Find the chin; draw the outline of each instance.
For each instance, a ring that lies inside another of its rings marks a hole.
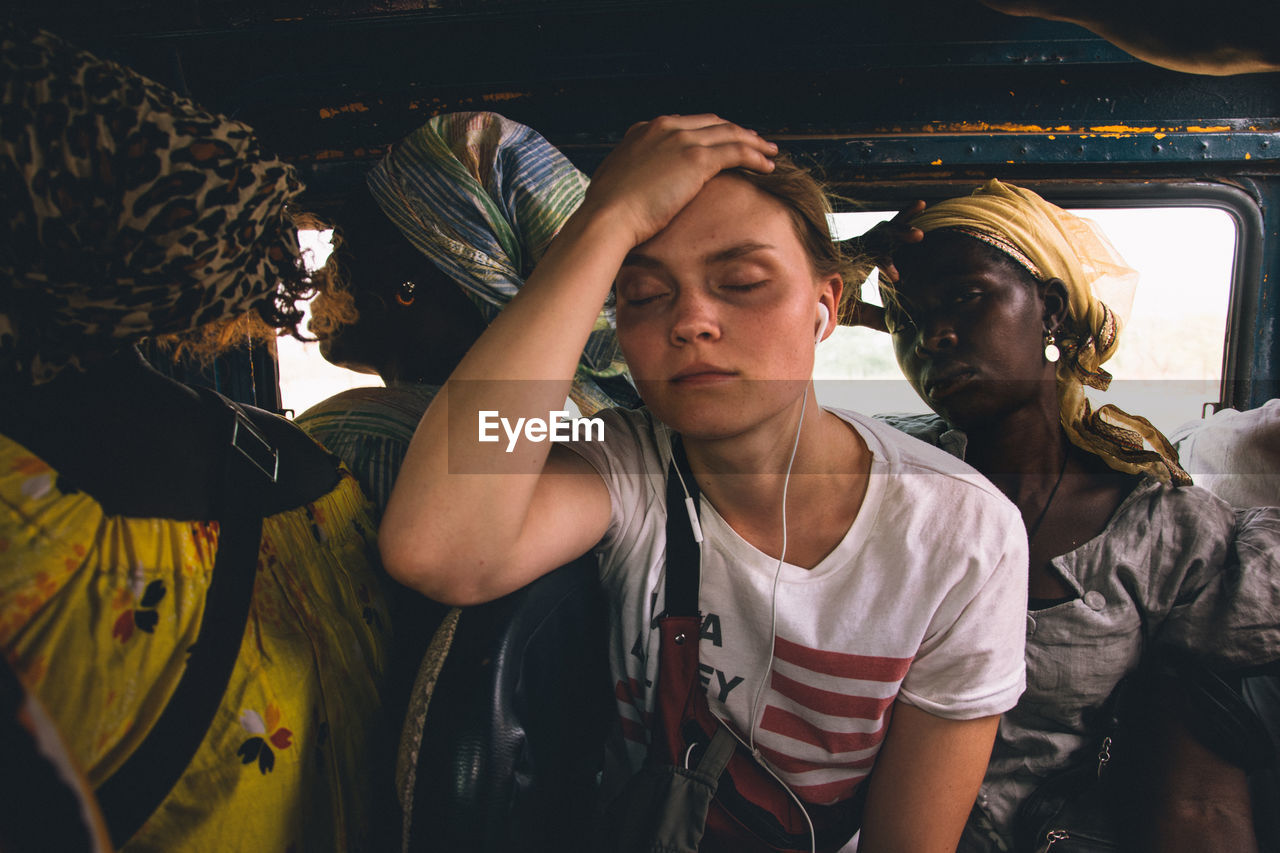
[[[1011,418],[1030,412],[1040,411],[1038,393],[1038,383],[1019,380],[1001,380],[989,382],[976,382],[963,393],[955,394],[936,402],[927,401],[932,409],[952,426],[966,432],[973,433],[984,430],[1007,429]],[[1049,417],[1056,418],[1056,401],[1047,411]]]
[[[786,401],[771,401],[744,388],[731,393],[702,392],[695,395],[662,395],[654,399],[644,397],[646,404],[655,416],[674,431],[690,438],[707,441],[728,439],[748,432],[766,422],[787,405]]]
[[[366,360],[359,358],[353,347],[345,345],[342,337],[335,337],[320,339],[318,348],[321,355],[326,361],[335,366],[363,374],[377,375],[379,371]]]
[[[1006,413],[981,404],[981,401],[967,400],[965,401],[947,401],[948,405],[932,405],[933,411],[941,417],[950,427],[971,434],[992,429],[1001,428]]]

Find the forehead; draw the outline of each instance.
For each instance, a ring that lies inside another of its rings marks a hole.
[[[633,254],[672,263],[704,260],[731,246],[749,243],[770,246],[785,255],[804,252],[787,208],[778,200],[735,175],[721,174],[710,180],[686,207],[660,232],[648,241],[638,246]]]
[[[956,232],[943,230],[927,233],[921,242],[902,246],[894,254],[894,262],[901,276],[896,289],[902,292],[918,291],[945,284],[951,280],[980,277],[1004,281],[1031,284],[1030,277],[1012,260],[993,248],[971,237]]]

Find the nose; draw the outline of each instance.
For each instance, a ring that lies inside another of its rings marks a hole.
[[[946,317],[932,312],[918,320],[918,329],[915,346],[917,355],[922,356],[936,353],[955,348],[957,340],[954,324]]]
[[[671,330],[671,342],[676,345],[685,345],[695,341],[710,342],[720,338],[720,330],[718,319],[710,300],[695,292],[690,292],[686,290],[678,295],[675,300]]]

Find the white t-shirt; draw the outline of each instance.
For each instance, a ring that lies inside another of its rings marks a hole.
[[[698,654],[711,709],[747,738],[753,725],[759,751],[801,799],[821,805],[846,800],[869,771],[886,733],[895,698],[946,719],[972,719],[1011,709],[1023,689],[1027,548],[1024,526],[1015,507],[975,470],[943,452],[856,413],[833,410],[863,437],[873,456],[867,496],[852,526],[834,550],[811,570],[784,563],[777,584],[776,648],[755,721],[748,719],[769,655],[772,593],[778,562],[740,538],[703,496],[700,607],[705,619]],[[610,488],[612,519],[599,548],[602,580],[612,606],[610,657],[619,712],[633,770],[644,760],[658,664],[657,618],[663,611],[666,534],[665,479],[670,452],[664,428],[644,409],[604,411],[604,441],[567,445],[594,466]],[[791,517],[792,530],[804,525],[804,517]]]

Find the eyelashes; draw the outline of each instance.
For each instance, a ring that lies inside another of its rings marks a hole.
[[[663,290],[659,292],[631,297],[622,296],[619,300],[624,304],[631,307],[641,307],[657,303],[661,300],[668,298],[673,294],[671,290]],[[716,289],[729,292],[735,296],[750,293],[764,287],[769,283],[770,279],[763,279],[756,281],[718,285]]]

